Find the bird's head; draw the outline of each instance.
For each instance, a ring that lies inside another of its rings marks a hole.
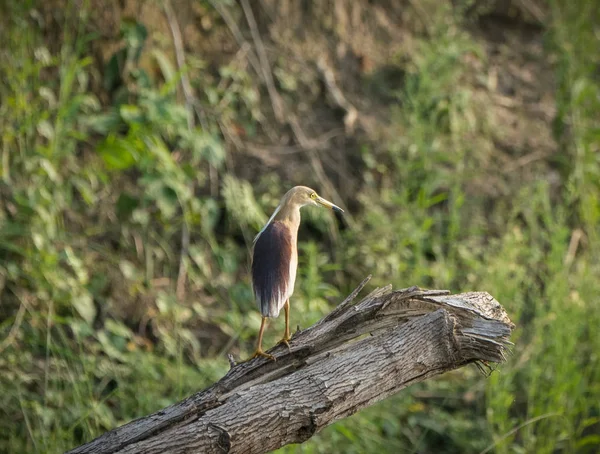
[[[284,205],[295,206],[300,207],[308,205],[321,206],[341,213],[345,212],[341,208],[321,197],[312,189],[305,186],[296,186],[288,191],[288,192],[284,197]]]

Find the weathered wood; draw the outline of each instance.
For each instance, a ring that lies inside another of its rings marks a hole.
[[[374,291],[354,306],[352,301],[367,282],[368,277],[351,295],[327,316],[311,327],[293,335],[290,352],[282,345],[269,351],[277,357],[276,363],[262,358],[234,366],[221,380],[205,390],[160,411],[117,428],[69,452],[73,454],[94,453],[264,453],[290,443],[301,443],[331,423],[387,397],[412,384],[471,363],[503,362],[513,326],[499,302],[484,291],[451,295],[446,291],[423,290],[416,287],[392,292],[390,286]]]

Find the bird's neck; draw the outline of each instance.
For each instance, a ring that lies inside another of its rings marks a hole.
[[[300,222],[300,208],[296,206],[294,207],[281,207],[274,216],[274,220],[283,222],[287,224],[297,232]]]

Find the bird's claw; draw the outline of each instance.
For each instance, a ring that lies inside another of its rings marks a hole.
[[[248,360],[248,361],[258,357],[263,357],[269,359],[273,361],[276,361],[276,357],[263,351],[261,350],[263,349],[257,349],[254,353]]]
[[[277,345],[284,344],[286,347],[287,345],[288,350],[291,351],[291,346],[290,348],[289,342],[291,339],[292,338],[288,335],[286,336],[284,336],[277,344]]]

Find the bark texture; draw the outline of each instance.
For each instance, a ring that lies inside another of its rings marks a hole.
[[[346,300],[319,322],[293,336],[290,351],[283,345],[269,351],[278,359],[274,362],[261,358],[234,366],[218,383],[178,403],[115,429],[69,452],[73,454],[94,453],[264,453],[290,443],[301,443],[328,425],[399,391],[409,385],[474,362],[480,366],[504,361],[513,325],[498,302],[485,291],[451,295],[446,291],[423,290],[416,287],[395,291],[390,286],[374,291],[357,304],[351,303],[369,279],[368,277]]]

